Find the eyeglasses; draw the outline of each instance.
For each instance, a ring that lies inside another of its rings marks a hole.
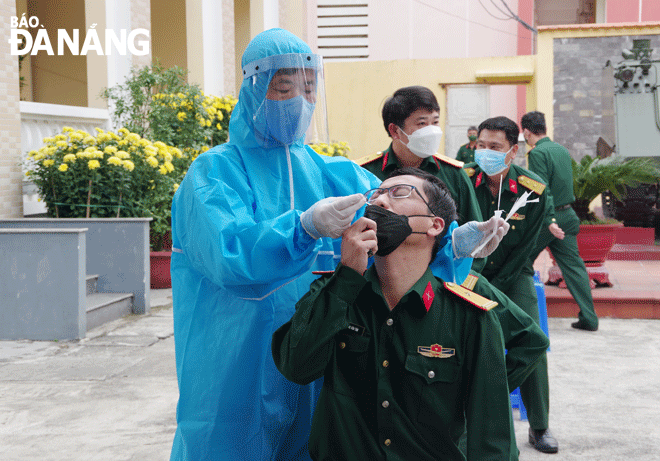
[[[387,193],[390,198],[395,199],[402,199],[410,197],[413,191],[416,191],[419,196],[429,209],[434,216],[435,214],[428,203],[420,193],[415,186],[404,184],[400,184],[386,188],[378,188],[372,189],[364,193],[367,204],[373,204],[378,197],[386,193]]]

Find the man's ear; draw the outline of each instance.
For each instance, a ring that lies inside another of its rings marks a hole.
[[[392,139],[401,139],[399,128],[396,124],[392,123],[391,122],[388,126],[388,131]]]
[[[508,162],[506,163],[508,163],[514,159],[515,159],[516,156],[519,149],[519,146],[520,145],[516,144],[512,146],[512,149],[510,154],[510,158]]]
[[[433,237],[440,235],[443,231],[445,227],[445,223],[443,219],[439,217],[436,216],[432,217],[433,221],[433,225],[429,229],[426,234],[429,235]]]

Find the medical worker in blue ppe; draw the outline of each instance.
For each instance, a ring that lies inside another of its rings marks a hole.
[[[243,82],[229,125],[229,142],[207,151],[194,161],[173,200],[172,215],[173,253],[171,263],[174,312],[174,335],[179,395],[176,430],[171,456],[171,460],[309,460],[307,444],[314,408],[322,383],[300,386],[287,381],[275,368],[270,349],[272,333],[292,317],[296,302],[309,290],[310,283],[317,277],[312,271],[333,270],[339,259],[338,237],[353,222],[357,210],[365,204],[364,192],[380,185],[380,180],[347,159],[320,156],[304,145],[307,129],[323,130],[324,121],[310,122],[316,112],[325,116],[322,61],[304,42],[285,30],[273,29],[257,35],[248,46],[242,58]],[[448,238],[441,266],[465,279],[472,259],[454,259],[451,242]]]

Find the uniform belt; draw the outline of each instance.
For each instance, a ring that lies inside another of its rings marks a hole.
[[[558,211],[567,209],[571,207],[571,204],[567,204],[563,205],[555,207],[555,211]]]

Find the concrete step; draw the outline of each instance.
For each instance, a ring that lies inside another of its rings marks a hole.
[[[640,319],[660,319],[660,290],[650,286],[648,290],[623,291],[612,288],[597,288],[592,290],[594,305],[598,318],[607,317],[623,319],[635,318]],[[579,311],[578,306],[567,289],[546,285],[545,290],[547,311],[548,317],[561,317],[576,318]]]
[[[608,255],[607,259],[621,261],[634,261],[649,260],[660,261],[660,246],[652,244],[624,244],[616,243]]]
[[[97,292],[98,279],[99,275],[97,274],[90,274],[86,275],[86,295],[89,295]]]
[[[132,313],[133,297],[133,293],[93,293],[86,296],[87,303],[87,329],[88,331],[110,321],[117,319]]]

